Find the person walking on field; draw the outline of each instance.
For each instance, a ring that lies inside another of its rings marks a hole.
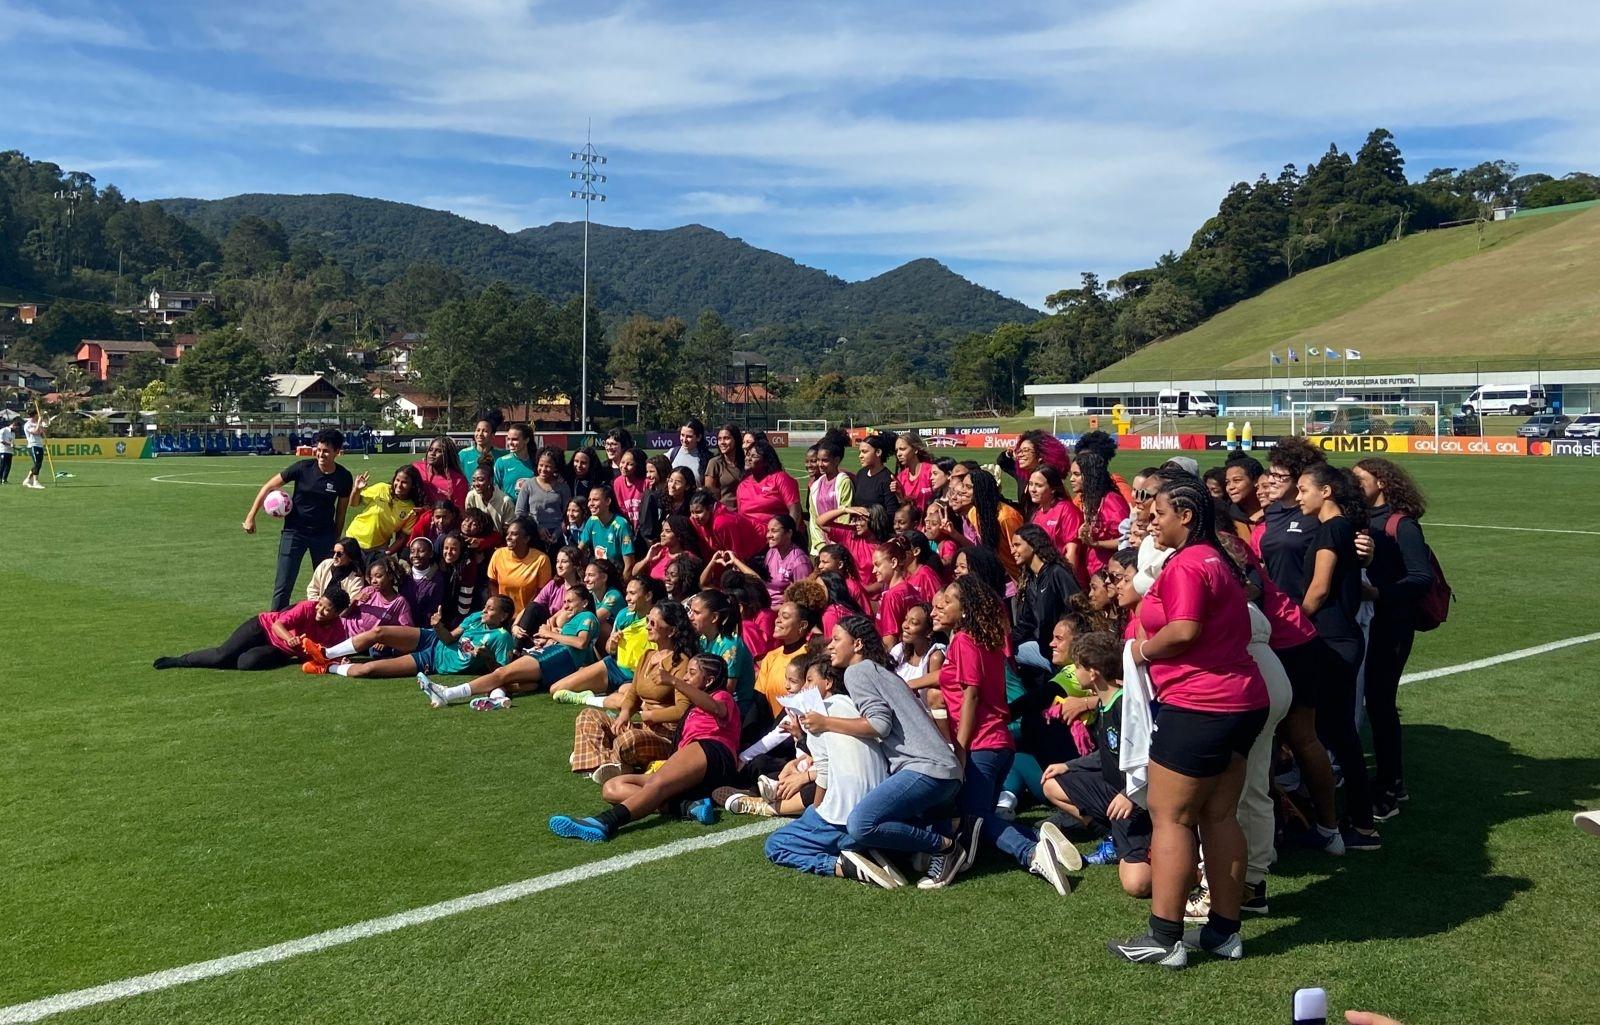
[[[45,459],[45,431],[50,419],[37,413],[25,421],[22,426],[28,450],[32,463],[30,470],[24,482],[24,487],[35,489],[44,489],[38,478]]]
[[[22,426],[22,420],[19,416],[10,421],[0,424],[0,484],[9,483],[9,476],[14,456],[14,452],[16,432]]]
[[[335,540],[343,533],[345,518],[354,484],[354,476],[336,462],[344,447],[344,436],[339,430],[330,428],[318,432],[314,440],[314,458],[301,459],[267,480],[254,498],[242,524],[246,534],[255,534],[255,519],[268,495],[288,483],[296,485],[291,510],[285,518],[279,548],[271,611],[280,611],[288,607],[302,559],[309,551],[315,566],[330,557]]]

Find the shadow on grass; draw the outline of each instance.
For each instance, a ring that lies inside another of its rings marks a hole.
[[[1489,849],[1490,834],[1504,823],[1592,806],[1600,795],[1600,758],[1539,759],[1518,753],[1502,740],[1480,733],[1433,725],[1407,726],[1404,736],[1411,800],[1402,806],[1402,814],[1384,825],[1385,850],[1377,853],[1350,853],[1337,860],[1306,852],[1287,852],[1272,873],[1281,878],[1320,876],[1297,891],[1272,895],[1268,929],[1250,936],[1251,954],[1281,953],[1309,943],[1424,937],[1444,933],[1475,919],[1501,911],[1514,896],[1537,885],[1533,879],[1496,874]]]

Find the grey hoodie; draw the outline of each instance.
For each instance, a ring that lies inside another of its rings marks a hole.
[[[962,779],[962,771],[954,753],[937,728],[922,701],[895,672],[870,661],[862,661],[846,668],[844,675],[845,687],[863,717],[877,734],[891,774],[909,770],[939,779]]]

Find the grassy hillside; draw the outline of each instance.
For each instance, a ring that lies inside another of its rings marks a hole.
[[[1487,225],[1480,250],[1477,230],[1473,225],[1418,234],[1304,273],[1215,316],[1193,330],[1148,347],[1095,375],[1095,380],[1203,376],[1223,371],[1262,371],[1270,350],[1331,344],[1363,351],[1363,370],[1415,369],[1420,361],[1439,370],[1450,364],[1509,357],[1560,357],[1600,353],[1600,229],[1600,208],[1562,211]]]

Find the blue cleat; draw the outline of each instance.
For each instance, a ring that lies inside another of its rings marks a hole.
[[[703,798],[692,803],[687,810],[688,816],[703,825],[714,825],[718,820],[718,813],[714,803],[710,798]]]
[[[1084,857],[1084,864],[1089,865],[1116,865],[1120,860],[1117,854],[1113,839],[1109,836],[1104,838],[1095,850]]]
[[[612,838],[610,832],[598,821],[591,817],[578,819],[565,815],[553,815],[547,823],[551,832],[560,837],[581,840],[587,843],[599,843],[608,841]]]

